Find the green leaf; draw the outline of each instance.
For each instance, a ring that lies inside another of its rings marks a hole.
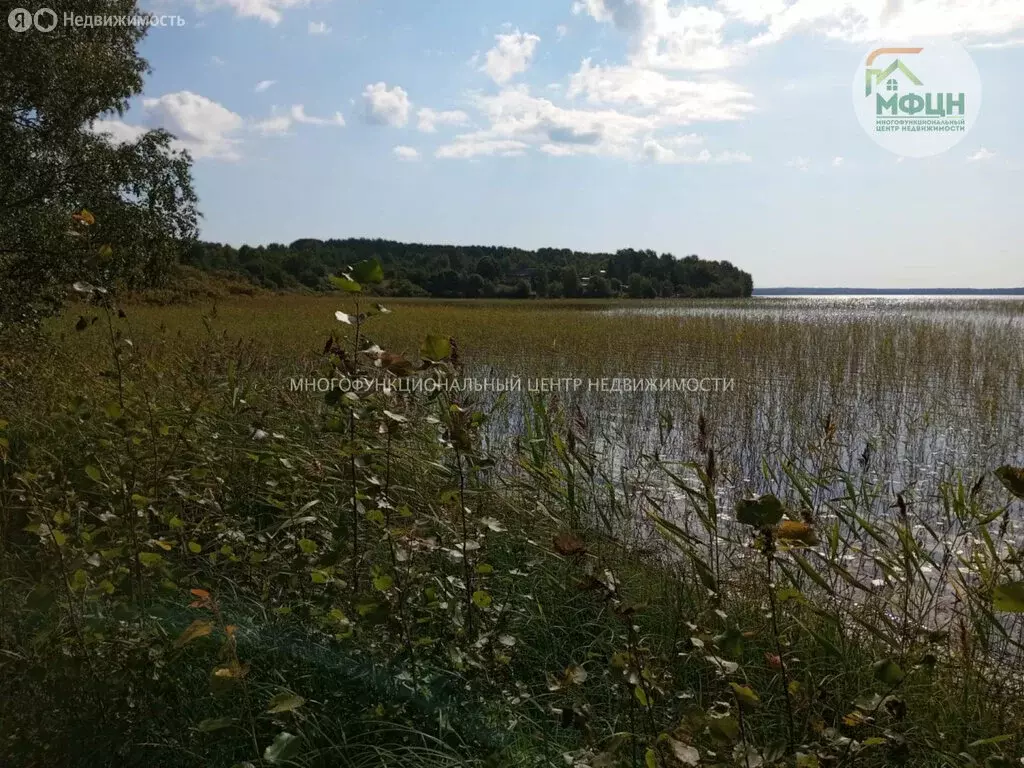
[[[655,751],[651,748],[647,748],[645,755],[645,768],[657,768],[657,760]]]
[[[268,703],[267,713],[281,713],[295,710],[304,705],[306,701],[303,697],[293,693],[286,692],[273,696]]]
[[[206,733],[212,732],[237,725],[237,719],[232,717],[220,717],[218,718],[206,718],[197,725],[197,730]]]
[[[346,277],[338,276],[332,276],[329,278],[331,283],[335,288],[343,291],[352,293],[361,291],[362,287],[359,283]]]
[[[431,334],[426,336],[421,347],[420,354],[422,358],[433,361],[439,361],[448,358],[450,354],[450,345],[448,337],[434,334]]]
[[[306,554],[311,554],[315,552],[317,548],[316,542],[312,540],[303,538],[299,540],[297,544],[301,551]]]
[[[93,465],[88,465],[84,468],[86,473],[89,478],[98,483],[101,479],[101,474],[100,469]]]
[[[738,700],[743,704],[751,708],[756,707],[760,704],[760,700],[758,696],[752,688],[734,682],[730,682],[731,687]]]
[[[633,692],[635,697],[639,702],[643,706],[648,706],[649,701],[647,695],[642,686],[636,685]]]
[[[281,732],[275,738],[273,743],[267,747],[264,753],[264,759],[272,764],[276,764],[284,762],[296,757],[299,751],[299,746],[301,741],[301,737],[285,732]]]
[[[679,763],[684,766],[698,766],[700,762],[700,753],[696,748],[675,739],[669,738],[668,742],[674,756]]]
[[[194,541],[191,541],[187,543],[188,550],[194,554],[199,554],[202,550],[202,546],[198,543]]]
[[[894,686],[903,680],[904,673],[900,666],[890,659],[886,659],[878,662],[873,665],[873,669],[875,678],[886,685]]]
[[[486,591],[478,590],[473,593],[472,598],[473,602],[481,609],[487,609],[492,603],[492,598]]]
[[[731,716],[719,718],[715,717],[708,719],[708,727],[712,736],[716,741],[728,743],[736,741],[739,735],[739,728],[738,721]]]
[[[352,269],[352,277],[360,283],[376,284],[383,281],[384,275],[382,267],[379,261],[375,258],[362,261],[356,264]]]
[[[70,578],[70,585],[72,590],[76,591],[80,591],[84,589],[88,586],[88,578],[86,572],[78,568]]]
[[[1007,489],[1015,496],[1024,500],[1024,468],[1015,467],[1008,465],[1004,465],[995,470],[994,474]]]
[[[379,591],[384,592],[391,588],[393,584],[393,577],[386,574],[382,574],[375,577],[373,581],[374,588]]]
[[[997,586],[993,592],[993,609],[1001,612],[1024,613],[1024,581],[1018,581],[1004,584]]]
[[[141,552],[138,556],[140,563],[147,567],[153,567],[160,563],[163,559],[162,555],[157,553],[145,552]]]
[[[736,506],[737,520],[741,523],[754,527],[760,528],[773,526],[781,520],[783,515],[783,506],[777,497],[772,494],[767,494],[753,499],[741,499]]]

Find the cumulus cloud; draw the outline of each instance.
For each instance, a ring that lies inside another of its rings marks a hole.
[[[242,117],[214,101],[189,91],[182,91],[144,100],[143,105],[149,126],[165,128],[177,138],[176,145],[187,150],[196,158],[216,158],[228,160],[238,159],[236,133],[245,125]]]
[[[429,108],[422,108],[417,112],[418,124],[418,130],[422,132],[431,133],[437,132],[437,125],[458,125],[466,123],[469,119],[467,114],[462,110],[440,111]]]
[[[310,21],[308,25],[308,33],[311,35],[325,35],[330,33],[331,29],[324,21],[314,22]]]
[[[147,131],[147,127],[128,124],[119,119],[96,119],[90,127],[93,133],[105,134],[110,141],[115,144],[129,143],[138,139]]]
[[[627,36],[632,62],[639,65],[670,69],[693,69],[706,70],[723,68],[735,62],[742,50],[735,44],[725,42],[725,27],[728,21],[726,14],[712,6],[672,5],[669,0],[578,0],[573,9],[575,13],[588,15],[598,22],[611,24]]]
[[[278,81],[274,80],[263,80],[258,82],[254,88],[254,92],[259,93],[265,91],[274,85]]]
[[[840,156],[833,157],[832,163],[833,167],[840,167],[844,165],[845,161],[844,157]]]
[[[809,0],[719,0],[703,5],[684,4],[670,0],[576,0],[573,11],[614,27],[626,35],[632,64],[661,69],[714,70],[734,65],[753,49],[802,33],[865,44],[878,39],[911,39],[957,37],[982,45],[1007,45],[1023,41],[1013,35],[1024,30],[1024,5],[1017,0],[832,0],[828,3]]]
[[[499,85],[505,84],[518,74],[525,72],[528,68],[533,57],[540,39],[538,35],[522,33],[517,28],[514,32],[494,36],[497,42],[496,46],[487,52],[484,65],[481,69],[485,72]]]
[[[394,147],[392,151],[396,158],[407,161],[414,161],[420,159],[420,154],[418,150],[409,146],[399,145]]]
[[[803,172],[808,170],[810,166],[810,161],[808,158],[801,156],[797,156],[787,162],[787,166]]]
[[[366,118],[369,122],[382,125],[403,126],[408,122],[411,104],[407,94],[401,87],[397,86],[390,88],[382,81],[375,84],[367,85],[363,92]]]
[[[476,107],[489,124],[488,128],[458,135],[450,142],[439,148],[437,157],[464,158],[485,155],[519,155],[531,148],[551,156],[598,155],[633,159],[649,157],[644,148],[647,142],[654,140],[667,150],[701,141],[700,137],[693,134],[662,133],[665,128],[670,131],[685,121],[676,116],[667,116],[651,110],[629,112],[608,108],[587,109],[561,106],[548,99],[532,95],[527,86],[513,86],[495,95],[477,95]],[[647,152],[659,153],[654,147]]]

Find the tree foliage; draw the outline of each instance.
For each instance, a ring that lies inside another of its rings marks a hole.
[[[400,296],[426,295],[449,298],[552,296],[557,297],[610,297],[624,294],[640,298],[667,297],[743,297],[752,294],[752,277],[727,261],[708,261],[691,255],[681,259],[669,254],[627,249],[611,254],[544,248],[534,251],[502,247],[432,245],[405,243],[376,239],[300,239],[288,245],[274,243],[266,246],[237,248],[215,243],[197,243],[188,253],[188,263],[204,269],[237,271],[269,289],[304,286],[315,290],[327,287],[328,277],[349,264],[372,258],[380,259],[390,277],[380,292]]]
[[[121,144],[99,130],[98,119],[123,114],[131,98],[140,92],[148,65],[136,52],[146,27],[129,25],[82,28],[60,25],[46,35],[35,31],[18,34],[4,27],[0,55],[0,220],[0,290],[9,299],[0,304],[0,321],[23,320],[57,307],[68,283],[79,280],[102,284],[148,285],[158,282],[196,234],[197,213],[188,153],[174,149],[169,133],[153,130]],[[141,13],[133,0],[87,0],[75,6],[75,14],[132,16]],[[89,228],[72,226],[74,214],[89,213],[77,222]]]

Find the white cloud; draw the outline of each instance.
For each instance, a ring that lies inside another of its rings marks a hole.
[[[465,134],[457,137],[452,143],[439,147],[434,154],[439,158],[451,158],[466,159],[474,157],[495,155],[506,156],[514,156],[523,155],[528,146],[525,142],[513,140],[490,138],[483,131],[475,134]]]
[[[797,156],[787,162],[787,166],[794,168],[802,172],[808,170],[810,166],[810,161],[808,158],[801,156]]]
[[[212,63],[219,66],[225,63],[221,57],[215,55],[211,57]]]
[[[714,0],[704,5],[685,4],[671,0],[577,0],[572,11],[613,26],[626,36],[633,65],[663,69],[712,70],[738,64],[752,49],[803,33],[864,44],[881,39],[957,38],[985,46],[1015,45],[1024,42],[1018,33],[1024,30],[1024,4],[1017,0]]]
[[[263,80],[258,82],[254,88],[254,92],[258,93],[263,92],[267,90],[277,82],[276,80]]]
[[[340,127],[345,125],[345,120],[340,112],[336,112],[329,118],[319,118],[307,115],[302,104],[297,105],[293,105],[290,112],[291,119],[298,123],[323,126],[326,125],[331,125]]]
[[[500,85],[507,83],[516,75],[526,71],[530,64],[540,39],[537,35],[523,33],[516,29],[513,33],[496,35],[497,45],[487,52],[485,63],[481,69]]]
[[[394,147],[392,151],[395,156],[399,159],[409,161],[414,161],[419,159],[420,155],[419,151],[412,147],[400,145]]]
[[[462,158],[488,154],[518,155],[532,148],[551,156],[596,155],[633,159],[645,158],[645,143],[652,140],[665,149],[675,152],[677,147],[701,142],[700,137],[693,134],[675,135],[662,135],[664,129],[678,128],[682,120],[676,115],[665,116],[654,111],[626,112],[608,108],[586,109],[559,106],[550,100],[532,95],[527,86],[515,86],[504,89],[496,95],[476,96],[476,106],[489,125],[486,129],[459,135],[438,150],[437,157]],[[658,154],[657,149],[652,147],[646,151]]]
[[[310,21],[308,25],[308,33],[311,35],[325,35],[330,33],[331,29],[324,21],[314,22]]]
[[[276,115],[252,124],[252,129],[265,136],[270,136],[283,135],[287,134],[292,124],[291,115],[283,114],[281,115]]]
[[[689,69],[706,70],[722,68],[734,63],[742,51],[737,45],[725,42],[724,30],[729,18],[721,11],[709,6],[685,5],[670,5],[670,0],[578,0],[573,7],[574,13],[585,13],[599,22],[612,24],[626,35],[629,41],[631,61],[636,65],[669,69]]]
[[[833,158],[832,163],[833,167],[840,167],[844,165],[845,159],[841,156],[837,156]]]
[[[98,134],[106,134],[112,143],[116,144],[131,143],[148,131],[145,127],[128,124],[119,119],[97,119],[90,126],[91,131]]]
[[[276,25],[281,21],[283,11],[308,5],[310,0],[193,0],[200,9],[211,7],[227,7],[233,9],[238,16],[258,19],[272,25]]]
[[[571,76],[567,97],[572,98],[582,95],[592,104],[619,105],[654,111],[661,122],[683,124],[699,121],[715,121],[738,120],[754,110],[751,93],[730,81],[696,81],[673,79],[656,70],[627,66],[600,67],[591,65],[590,59],[584,59],[579,71]]]
[[[103,119],[95,121],[90,128],[95,132],[108,134],[112,141],[119,143],[135,140],[149,128],[164,128],[176,137],[173,146],[187,150],[196,158],[238,159],[239,132],[244,128],[264,136],[281,136],[287,134],[293,125],[302,124],[321,126],[345,126],[345,119],[339,111],[332,116],[323,118],[308,115],[301,104],[292,106],[288,112],[279,114],[275,107],[267,119],[248,121],[219,104],[189,91],[182,91],[144,100],[145,125],[131,125],[117,119]]]
[[[363,97],[366,110],[365,114],[367,119],[372,123],[390,125],[400,127],[405,125],[408,121],[411,104],[407,94],[401,87],[397,86],[389,89],[385,82],[379,82],[375,84],[367,85],[363,92]]]
[[[988,160],[995,157],[997,154],[983,147],[968,156],[967,160],[970,162],[976,162]]]
[[[340,112],[336,112],[331,118],[321,118],[307,115],[302,104],[292,106],[287,113],[278,114],[276,107],[272,109],[272,115],[268,118],[252,123],[250,127],[264,136],[278,136],[287,134],[294,124],[304,124],[320,126],[334,126],[341,127],[345,125],[345,120]]]
[[[189,91],[182,91],[144,100],[143,107],[147,114],[147,120],[152,126],[164,128],[177,137],[176,145],[186,149],[196,158],[208,157],[229,160],[239,159],[236,149],[238,141],[233,135],[245,124],[241,117],[214,101]]]
[[[648,159],[659,164],[719,164],[748,163],[753,160],[747,153],[725,151],[716,154],[705,148],[695,153],[682,150],[678,140],[659,141],[652,139],[647,139],[643,145],[643,155]],[[682,142],[683,145],[691,142]]]
[[[556,26],[556,39],[560,41],[565,38],[569,31],[567,25],[561,24]]]
[[[462,110],[440,111],[429,108],[422,108],[417,112],[418,124],[418,130],[422,132],[431,133],[436,132],[438,125],[458,125],[466,123],[469,119],[467,114]]]

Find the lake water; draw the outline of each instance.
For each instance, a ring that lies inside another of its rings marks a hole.
[[[598,461],[610,477],[640,466],[651,453],[670,461],[707,461],[697,447],[697,422],[703,415],[716,456],[724,504],[745,492],[775,490],[763,470],[790,462],[816,473],[844,472],[883,487],[887,506],[898,492],[922,507],[941,505],[941,484],[962,480],[969,488],[982,474],[1006,463],[1024,464],[1024,298],[1013,296],[816,296],[756,297],[742,301],[642,302],[600,310],[607,317],[639,321],[653,336],[670,327],[687,351],[677,356],[663,347],[630,357],[628,365],[605,362],[606,375],[632,377],[722,377],[734,382],[729,391],[609,393],[582,389],[557,396],[567,418],[598,452]],[[526,406],[513,404],[496,437],[521,430]],[[822,496],[846,492],[839,482],[819,490]],[[702,345],[704,336],[717,340]]]

